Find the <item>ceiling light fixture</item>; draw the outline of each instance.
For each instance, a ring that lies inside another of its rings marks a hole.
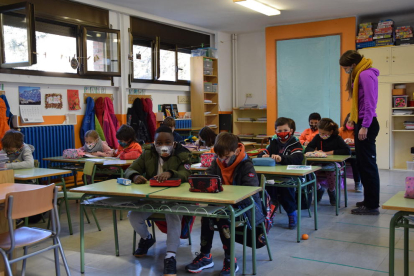
[[[250,9],[264,14],[268,16],[272,16],[281,14],[280,10],[270,6],[254,0],[233,0],[234,3],[241,5]]]

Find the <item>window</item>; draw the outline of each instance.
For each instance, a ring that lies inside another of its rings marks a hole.
[[[190,64],[191,50],[203,47],[208,47],[210,44],[210,35],[208,35],[171,26],[143,19],[131,17],[131,30],[132,40],[131,51],[133,55],[133,66],[131,66],[133,73],[133,82],[147,82],[164,84],[182,84],[189,85],[190,77]]]

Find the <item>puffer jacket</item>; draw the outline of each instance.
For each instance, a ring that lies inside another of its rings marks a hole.
[[[6,104],[4,100],[0,98],[0,137],[3,137],[4,135],[10,128],[8,123],[7,110]],[[1,141],[0,142],[0,148],[2,148]]]
[[[84,136],[85,138],[85,133],[90,130],[95,130],[95,115],[94,106],[95,106],[93,98],[89,97],[87,99],[87,104],[85,113],[80,131],[80,139],[83,146],[85,143]]]
[[[103,129],[107,144],[112,148],[118,148],[119,145],[116,137],[116,133],[119,127],[119,123],[114,113],[114,109],[112,100],[109,98],[105,98],[104,103],[104,120]]]

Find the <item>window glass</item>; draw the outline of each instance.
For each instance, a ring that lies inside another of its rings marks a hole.
[[[91,30],[87,30],[86,37],[86,54],[85,58],[87,59],[87,71],[91,72],[118,73],[120,68],[119,64],[118,55],[119,50],[118,47],[118,33]]]
[[[174,51],[161,49],[160,52],[160,76],[159,80],[164,81],[176,81],[176,74],[175,53],[175,49]]]
[[[178,79],[181,80],[185,80],[189,81],[191,77],[190,76],[191,73],[190,68],[190,62],[191,54],[178,52]]]
[[[147,46],[133,45],[133,65],[134,79],[138,79],[151,80],[152,78],[152,50],[150,46]]]

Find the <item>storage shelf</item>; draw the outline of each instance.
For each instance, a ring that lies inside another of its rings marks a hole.
[[[251,110],[267,110],[267,108],[233,108],[233,110],[242,110],[240,111],[246,110],[250,111]]]
[[[414,115],[392,115],[392,117],[414,117]]]
[[[218,116],[218,114],[205,114],[205,117],[209,117]]]
[[[414,130],[392,130],[392,132],[414,132]]]
[[[216,92],[204,92],[204,94],[213,94],[218,95],[218,93]]]
[[[217,77],[217,75],[204,75],[204,77]]]
[[[248,123],[263,124],[267,124],[267,121],[235,121],[235,123]]]
[[[218,103],[203,103],[206,105],[216,105]]]
[[[401,109],[414,109],[414,107],[406,107],[402,108],[392,108],[393,110],[398,109],[396,110]]]

